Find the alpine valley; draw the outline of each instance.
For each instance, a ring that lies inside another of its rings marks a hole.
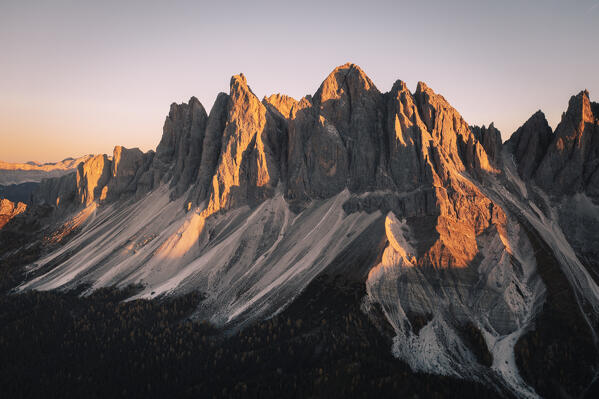
[[[572,96],[554,132],[539,110],[504,142],[495,126],[470,126],[446,100],[421,81],[413,93],[399,79],[387,93],[382,93],[358,66],[348,63],[333,70],[315,93],[299,100],[280,94],[258,99],[242,74],[231,77],[229,93],[219,93],[209,114],[194,96],[185,104],[172,104],[155,152],[116,146],[112,154],[91,155],[54,164],[0,164],[0,342],[2,391],[13,397],[365,397],[463,397],[574,398],[599,396],[599,104],[591,101],[587,90]]]

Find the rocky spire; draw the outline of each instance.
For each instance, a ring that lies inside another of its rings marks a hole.
[[[282,145],[283,139],[272,116],[248,86],[244,74],[231,77],[227,120],[223,135],[220,156],[212,182],[212,188],[209,205],[205,213],[209,214],[236,206],[257,203],[274,194],[275,189],[280,180]]]
[[[112,163],[105,154],[98,155],[83,163],[80,163],[77,169],[76,182],[78,199],[81,204],[88,205],[97,200],[102,200],[106,199],[108,182],[111,176]]]
[[[403,81],[397,80],[387,95],[386,124],[386,130],[388,134],[389,158],[389,172],[396,187],[405,190],[411,190],[426,182],[432,182],[432,170],[426,160],[428,152],[426,146],[423,146],[423,133],[428,139],[427,129],[419,114],[414,97]]]
[[[598,115],[593,111],[597,109],[597,104],[591,103],[588,91],[584,90],[570,99],[568,109],[563,115],[561,121],[557,127],[552,141],[535,175],[535,181],[548,192],[558,194],[586,191],[594,195],[599,194],[599,181],[598,162],[599,154],[599,124]]]
[[[498,172],[490,163],[486,152],[481,144],[471,131],[469,126],[461,116],[441,95],[437,94],[423,82],[419,82],[414,96],[421,119],[424,123],[434,142],[436,151],[442,151],[438,154],[444,157],[459,170],[471,170],[493,172]]]
[[[539,110],[534,114],[519,128],[515,131],[505,145],[509,147],[513,155],[518,168],[519,175],[525,180],[529,180],[537,169],[553,137],[553,133],[547,121],[543,112]]]
[[[113,156],[111,166],[111,175],[110,180],[107,186],[107,196],[111,199],[118,199],[122,195],[126,195],[135,194],[137,187],[136,182],[138,174],[144,163],[144,154],[137,148],[130,149],[120,146],[116,146],[113,152]]]
[[[348,186],[350,190],[356,192],[375,189],[382,178],[382,169],[386,162],[386,152],[382,151],[386,141],[383,130],[384,108],[384,98],[373,83],[357,65],[349,63],[335,68],[324,81],[314,95],[314,105],[320,117],[333,126],[339,134],[347,151],[348,171]]]
[[[297,105],[298,101],[293,98],[289,96],[280,94],[273,94],[268,97],[264,97],[263,104],[268,107],[272,107],[272,110],[276,110],[282,117],[286,118],[290,118],[290,113],[292,108]]]
[[[496,166],[501,165],[501,158],[502,140],[500,131],[495,127],[493,121],[488,127],[482,126],[483,127],[473,126],[470,127],[474,135],[484,148],[489,160]]]
[[[211,182],[218,162],[221,149],[223,132],[226,125],[228,113],[229,96],[225,93],[219,93],[211,110],[207,121],[202,150],[201,160],[193,196],[192,201],[193,199],[198,203],[206,199],[209,195]]]
[[[158,172],[158,177],[171,182],[171,186],[175,188],[173,195],[178,196],[187,190],[190,184],[196,177],[201,160],[202,146],[208,116],[203,105],[193,96],[188,103],[178,104],[173,103],[164,124],[162,139],[156,150],[156,154],[154,158],[154,167]]]

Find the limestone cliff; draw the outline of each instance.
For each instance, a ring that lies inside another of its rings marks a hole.
[[[10,201],[6,199],[0,199],[0,229],[6,225],[11,219],[25,211],[27,207],[25,203],[19,202],[15,203]]]
[[[534,176],[535,180],[539,186],[551,193],[559,194],[580,192],[584,191],[595,197],[599,196],[599,124],[598,105],[590,101],[588,91],[584,90],[570,99],[568,107],[555,131],[553,139]]]
[[[553,137],[552,130],[547,121],[543,112],[539,110],[534,114],[519,128],[513,133],[509,140],[505,143],[512,153],[517,166],[519,175],[527,181],[531,178],[541,162]]]

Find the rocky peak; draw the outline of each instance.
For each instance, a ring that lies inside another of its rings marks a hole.
[[[568,108],[557,127],[552,141],[535,175],[536,182],[548,192],[556,194],[572,193],[584,191],[593,196],[599,195],[599,171],[597,167],[599,163],[599,121],[594,112],[595,105],[589,100],[589,92],[585,90],[570,98]]]
[[[384,148],[385,136],[383,129],[384,117],[384,97],[378,90],[373,83],[359,67],[350,63],[338,67],[328,76],[314,95],[314,105],[316,112],[334,126],[346,148],[349,172],[348,188],[355,192],[374,189],[384,178],[382,171],[386,161],[386,154],[380,149]]]
[[[13,202],[6,199],[0,199],[0,228],[1,230],[12,218],[26,211],[27,205],[21,202]]]
[[[190,200],[198,203],[206,199],[209,194],[211,181],[215,171],[219,158],[221,149],[223,132],[226,125],[228,114],[229,95],[225,93],[219,93],[216,99],[208,117],[202,148],[202,152],[200,166],[198,172],[197,182]]]
[[[227,119],[222,138],[220,157],[213,180],[212,188],[209,205],[205,212],[206,215],[235,206],[258,202],[273,194],[279,181],[281,170],[281,160],[283,137],[271,114],[250,89],[244,75],[240,74],[231,77]]]
[[[498,171],[491,165],[487,153],[468,125],[458,112],[452,107],[442,95],[437,94],[423,82],[419,82],[414,97],[421,119],[429,132],[435,144],[435,151],[442,151],[438,154],[444,157],[459,170],[485,171],[494,173]]]
[[[501,132],[495,127],[492,121],[491,124],[486,128],[484,124],[482,127],[475,126],[471,126],[472,132],[476,138],[482,145],[490,161],[497,166],[501,163],[501,159],[500,155],[502,146]]]
[[[111,162],[105,154],[95,156],[84,163],[80,163],[77,169],[76,182],[78,199],[81,204],[88,205],[97,200],[106,200],[107,190],[106,186],[111,176]]]
[[[534,114],[519,128],[515,131],[505,145],[509,147],[514,157],[518,170],[519,175],[525,180],[530,179],[538,167],[553,137],[552,129],[549,125],[543,112],[539,110]]]
[[[426,147],[423,143],[427,142],[430,137],[424,124],[421,119],[414,97],[403,81],[397,80],[387,95],[386,113],[387,117],[386,128],[388,135],[389,161],[389,172],[393,181],[398,188],[408,190],[413,189],[425,182],[431,182],[430,169],[427,164],[428,153]]]
[[[323,104],[329,100],[334,100],[343,99],[344,96],[354,96],[356,99],[358,95],[372,91],[375,93],[379,93],[374,84],[361,68],[349,62],[334,69],[323,82],[317,91],[314,97],[316,103]]]
[[[290,118],[292,108],[298,104],[298,101],[291,97],[286,95],[277,94],[273,94],[268,97],[264,97],[263,101],[262,101],[265,106],[270,106],[279,113],[285,118]]]
[[[121,146],[115,146],[113,153],[111,173],[111,178],[107,186],[108,196],[111,199],[118,199],[122,194],[135,193],[137,187],[135,179],[143,165],[144,155],[138,148],[128,149]]]
[[[188,103],[172,104],[169,114],[165,120],[162,138],[156,150],[156,154],[153,161],[156,172],[156,182],[170,180],[171,186],[175,188],[173,195],[178,196],[187,190],[190,184],[196,177],[200,162],[202,150],[202,143],[208,117],[204,108],[197,98],[192,97]]]

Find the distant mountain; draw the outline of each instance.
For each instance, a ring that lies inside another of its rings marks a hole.
[[[362,287],[356,305],[378,329],[393,331],[388,350],[414,372],[436,374],[484,384],[504,396],[531,397],[579,397],[587,394],[599,371],[597,340],[599,321],[599,105],[590,101],[588,91],[574,96],[554,133],[541,112],[536,113],[503,144],[495,126],[471,127],[447,101],[421,81],[413,94],[399,79],[387,93],[382,93],[358,66],[346,63],[330,73],[315,93],[298,100],[280,94],[258,99],[242,74],[231,77],[229,94],[220,92],[209,115],[195,96],[186,104],[172,104],[156,152],[116,146],[112,155],[91,156],[69,173],[40,181],[27,212],[14,218],[4,229],[4,238],[24,225],[31,226],[29,242],[43,242],[40,259],[28,263],[17,291],[69,290],[84,286],[87,295],[103,287],[140,287],[129,299],[177,296],[200,292],[203,298],[193,315],[229,332],[239,331],[284,312],[325,277]],[[319,295],[319,306],[327,310],[333,298]]]
[[[76,159],[72,158],[67,158],[61,161],[53,163],[45,163],[43,164],[31,161],[26,163],[12,163],[0,161],[0,185],[6,185],[19,184],[27,182],[39,182],[44,178],[51,178],[61,176],[75,169],[79,163],[84,162],[90,159],[93,155],[87,155]]]

